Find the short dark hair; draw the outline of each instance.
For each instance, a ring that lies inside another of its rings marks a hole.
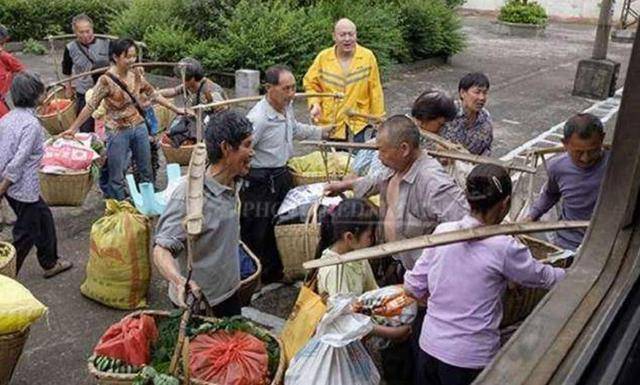
[[[14,76],[10,90],[12,101],[15,107],[28,108],[33,108],[37,106],[40,97],[45,91],[45,87],[38,74],[28,71],[23,71]]]
[[[595,115],[588,113],[579,113],[570,118],[564,125],[564,140],[569,140],[571,136],[575,133],[582,139],[589,139],[596,135],[600,136],[604,134],[604,129],[601,120]]]
[[[484,73],[478,72],[469,73],[462,77],[459,82],[458,89],[459,93],[461,90],[468,91],[471,87],[476,86],[480,88],[485,88],[488,90],[490,87],[490,83],[488,77]]]
[[[178,77],[182,77],[182,68],[184,68],[185,80],[189,80],[194,79],[198,82],[204,78],[204,70],[202,64],[197,60],[191,57],[181,59],[179,63],[186,64],[188,65],[184,66],[177,66],[174,68],[174,72]]]
[[[76,27],[74,26],[79,22],[83,21],[87,22],[93,26],[93,20],[85,13],[81,13],[79,14],[74,16],[72,19],[71,25],[72,29]]]
[[[389,139],[395,146],[399,146],[404,142],[408,143],[413,148],[419,148],[421,135],[420,134],[419,129],[413,121],[407,115],[393,115],[386,120],[380,125],[379,130],[381,132],[387,132]]]
[[[284,65],[275,65],[268,68],[265,72],[265,83],[272,85],[279,85],[280,75],[285,72],[292,73],[292,70],[288,66]]]
[[[412,106],[411,115],[415,118],[421,121],[433,120],[442,117],[444,117],[446,121],[451,121],[457,116],[457,110],[454,101],[446,92],[436,89],[431,89],[424,92],[417,97]]]
[[[237,149],[244,139],[252,134],[253,128],[252,123],[243,115],[236,111],[230,110],[224,110],[212,115],[205,129],[205,141],[209,163],[214,164],[221,160],[223,156],[221,146],[223,142],[228,143],[232,148]]]
[[[466,182],[466,198],[472,210],[485,213],[489,210],[496,204],[512,194],[512,183],[508,173],[504,167],[492,164],[479,164],[473,168],[467,177]]]
[[[118,57],[127,52],[131,47],[135,47],[137,52],[138,48],[133,39],[127,38],[123,39],[119,39],[112,41],[109,45],[109,58],[111,62],[115,62],[114,57]]]

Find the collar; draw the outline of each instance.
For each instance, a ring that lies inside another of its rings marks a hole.
[[[285,113],[284,114],[277,111],[269,102],[266,96],[267,95],[265,95],[262,100],[264,103],[264,110],[265,114],[269,120],[282,120],[286,119],[286,114],[289,107],[288,105],[285,109]]]
[[[95,43],[96,43],[97,39],[94,35],[94,37],[93,40],[88,44],[81,43],[80,41],[76,39],[76,42],[80,45],[84,46],[84,47],[88,48]]]
[[[483,123],[487,120],[487,116],[488,114],[485,108],[483,107],[479,112],[478,110],[478,114],[474,123],[474,126]],[[467,121],[467,115],[461,102],[460,101],[456,101],[455,103],[458,108],[458,112],[457,117],[459,118],[463,118]]]
[[[469,214],[466,214],[462,219],[460,222],[463,226],[465,228],[476,227],[481,226],[484,224],[477,219]]]
[[[414,183],[419,171],[422,166],[423,160],[429,156],[423,151],[422,151],[420,156],[415,160],[409,169],[405,174],[402,179],[404,181],[410,184]],[[389,173],[386,177],[387,181],[397,173],[394,171]]]
[[[364,54],[363,49],[360,45],[356,43],[355,53],[353,58],[354,60],[358,59],[359,60],[364,58]],[[328,59],[331,61],[338,61],[337,57],[336,48],[338,47],[334,44],[332,48],[331,54]]]
[[[213,178],[209,176],[205,176],[204,180],[204,184],[207,189],[215,196],[219,196],[228,191],[234,191],[231,187],[220,184],[218,181]]]

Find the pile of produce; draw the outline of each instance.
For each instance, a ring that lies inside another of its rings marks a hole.
[[[189,346],[189,365],[191,377],[197,379],[222,385],[266,385],[276,374],[280,358],[280,349],[277,340],[263,330],[244,318],[240,317],[217,319],[207,319],[195,317],[189,321],[186,330],[186,335]],[[110,327],[100,341],[89,360],[98,371],[114,373],[137,374],[133,385],[148,385],[152,384],[179,385],[178,379],[173,377],[169,367],[178,339],[182,310],[177,310],[166,316],[151,316],[143,314],[137,318],[127,317]]]
[[[54,99],[46,105],[41,107],[38,112],[41,116],[48,117],[54,115],[65,110],[73,102],[68,99]]]
[[[327,157],[326,165],[321,151],[315,151],[306,155],[292,158],[287,163],[288,167],[295,173],[309,177],[325,177],[328,169],[328,174],[333,177],[342,176],[352,170],[346,168],[351,163],[349,159],[350,155],[344,152],[328,153],[324,155]]]
[[[1,243],[0,244],[0,264],[2,264],[2,260],[3,260],[10,257],[13,252],[13,248],[7,244]]]

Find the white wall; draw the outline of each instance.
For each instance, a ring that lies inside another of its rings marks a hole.
[[[551,17],[566,18],[573,18],[596,19],[599,17],[600,7],[599,9],[600,0],[537,0],[546,10]],[[505,0],[467,0],[463,7],[467,9],[483,10],[498,11],[501,6],[505,3]],[[616,22],[619,20],[623,3],[623,0],[615,0],[613,21]]]

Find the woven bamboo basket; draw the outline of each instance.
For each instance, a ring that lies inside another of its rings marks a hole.
[[[527,288],[517,285],[510,284],[506,291],[503,300],[503,317],[500,328],[504,328],[517,323],[525,319],[533,310],[546,294],[548,290],[536,288]],[[554,245],[528,236],[523,235],[519,237],[522,242],[529,247],[534,257],[539,260],[543,260],[547,258],[549,253],[560,251],[562,249]],[[563,259],[553,264],[556,267],[568,267],[569,263],[569,259]]]
[[[98,371],[91,361],[88,366],[89,373],[98,380],[98,384],[103,385],[132,385],[137,375],[138,374],[122,374]],[[285,367],[284,349],[281,341],[278,337],[267,331],[267,334],[277,342],[280,350],[280,357],[278,367],[270,385],[278,385],[282,384],[284,375]],[[167,311],[143,310],[131,314],[128,316],[134,316],[142,314],[150,315],[157,319],[168,316],[171,313]],[[195,379],[190,379],[189,383],[193,385],[217,385],[215,384]],[[214,318],[194,316],[195,318],[199,318],[205,320],[214,320]]]
[[[0,335],[0,385],[8,385],[11,381],[12,375],[22,353],[25,344],[29,335],[29,327],[23,331],[9,334]]]
[[[62,110],[52,114],[42,115],[40,112],[42,111],[42,107],[38,108],[36,111],[37,116],[43,126],[51,136],[57,135],[68,129],[76,118],[75,97],[72,97],[68,106]],[[60,97],[58,92],[53,96],[55,101]]]
[[[178,148],[174,148],[174,147],[161,141],[160,144],[166,160],[166,164],[172,163],[176,163],[182,166],[188,166],[191,158],[191,155],[195,146],[191,145],[182,146]]]
[[[300,173],[292,171],[293,182],[294,186],[298,186],[318,183],[322,183],[327,182],[327,177],[325,173],[314,172],[312,173]],[[342,172],[340,173],[329,173],[329,180],[341,180],[346,174]]]
[[[153,106],[156,117],[158,121],[158,132],[160,133],[164,131],[169,130],[168,129],[175,118],[177,114],[164,106],[157,104]],[[168,100],[173,103],[173,99]]]
[[[276,225],[274,228],[277,246],[283,266],[285,281],[294,281],[303,278],[306,272],[302,265],[305,262],[314,259],[320,234],[320,225],[318,222],[318,210],[320,205],[318,200],[310,209],[304,224],[296,224]]]
[[[8,250],[8,254],[7,257],[0,258],[0,274],[7,276],[11,278],[15,278],[17,273],[17,268],[16,251],[13,245],[7,242],[0,242],[0,249]]]
[[[39,172],[40,185],[42,197],[49,206],[81,206],[83,203],[92,186],[92,178],[91,173],[88,169],[87,171],[71,174],[48,174]]]
[[[259,259],[247,246],[247,245],[241,242],[241,246],[244,250],[252,259],[256,267],[256,271],[252,275],[245,279],[241,281],[240,287],[238,290],[238,296],[241,306],[248,306],[250,303],[253,295],[258,288],[260,284],[260,278],[262,271],[262,267],[261,263]]]

